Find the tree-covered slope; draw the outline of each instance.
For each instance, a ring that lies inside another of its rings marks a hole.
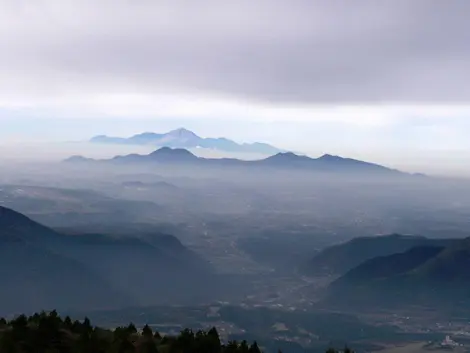
[[[455,239],[432,239],[420,236],[393,234],[389,235],[366,237],[361,237],[353,239],[347,242],[328,247],[316,255],[305,267],[305,271],[312,274],[327,274],[342,275],[364,262],[377,257],[390,255],[404,252],[414,247],[421,246],[446,246],[453,243]]]
[[[86,234],[64,235],[44,226],[13,210],[1,207],[0,212],[0,275],[3,283],[0,289],[0,314],[10,314],[20,312],[55,308],[63,310],[70,309],[88,309],[111,308],[134,305],[145,305],[171,303],[197,302],[207,299],[216,292],[210,264],[188,249],[175,236],[164,234],[135,234],[127,237],[102,234]],[[207,281],[209,285],[199,285]]]
[[[48,353],[52,352],[69,353],[89,353],[93,352],[106,353],[196,353],[261,353],[261,349],[256,342],[250,343],[246,341],[231,341],[222,343],[216,328],[205,331],[194,332],[188,328],[173,336],[162,335],[158,332],[154,332],[147,324],[141,329],[136,328],[132,323],[127,326],[108,329],[93,326],[87,317],[82,321],[73,320],[69,317],[62,319],[55,310],[47,313],[43,312],[31,316],[21,315],[11,320],[0,319],[0,352],[5,353]],[[327,352],[335,353],[332,349]]]
[[[328,290],[327,301],[350,306],[356,305],[367,306],[378,305],[382,307],[391,306],[422,305],[438,306],[442,308],[447,306],[462,305],[468,308],[468,299],[470,295],[470,277],[468,270],[470,263],[470,237],[452,243],[446,247],[426,246],[416,247],[402,253],[374,258],[363,263],[349,271],[331,284]]]

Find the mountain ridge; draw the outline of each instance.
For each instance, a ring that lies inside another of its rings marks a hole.
[[[143,145],[150,145],[162,147],[183,148],[204,148],[218,150],[226,152],[242,152],[247,153],[272,154],[284,151],[267,143],[260,142],[248,143],[239,143],[224,137],[220,137],[214,138],[210,137],[204,138],[185,128],[178,128],[165,133],[144,132],[127,138],[102,135],[92,137],[89,142],[93,143],[110,144]]]
[[[1,206],[0,207],[0,242],[7,240],[15,240],[21,242],[26,242],[37,241],[40,237],[52,239],[55,239],[60,235],[51,229],[36,222],[24,215],[11,209]]]
[[[412,175],[407,173],[380,165],[349,158],[345,158],[338,156],[324,155],[318,158],[314,158],[289,152],[280,152],[263,159],[253,160],[244,160],[232,158],[208,158],[198,157],[186,149],[178,148],[163,147],[146,155],[136,154],[132,154],[120,156],[116,156],[110,159],[97,160],[86,158],[82,156],[73,156],[63,161],[67,163],[89,163],[96,162],[119,163],[139,163],[182,164],[186,163],[194,165],[222,167],[250,167],[311,170],[329,172],[358,172],[378,174],[397,175]]]
[[[387,256],[407,251],[416,246],[447,246],[457,241],[456,239],[433,239],[422,236],[414,235],[405,235],[395,234],[354,238],[346,242],[330,246],[324,249],[316,255],[304,267],[306,273],[342,275],[363,263],[369,260],[380,257]]]
[[[0,273],[4,284],[0,289],[0,313],[13,313],[20,310],[37,310],[49,308],[55,305],[63,309],[86,308],[88,304],[96,308],[116,307],[122,305],[149,304],[167,301],[169,297],[184,301],[189,299],[187,295],[210,295],[210,286],[206,286],[198,292],[189,292],[195,281],[212,278],[213,272],[212,266],[198,255],[186,247],[173,235],[158,233],[147,233],[117,236],[99,233],[62,234],[32,220],[28,217],[11,209],[0,206]],[[92,303],[88,301],[88,296],[95,298]]]
[[[426,305],[433,306],[440,305],[442,309],[450,309],[458,303],[464,307],[468,308],[468,297],[470,293],[470,276],[467,269],[470,264],[470,238],[454,240],[445,246],[437,244],[417,246],[400,253],[372,258],[362,263],[341,276],[328,286],[326,301],[330,304],[363,307],[390,307],[412,305]]]

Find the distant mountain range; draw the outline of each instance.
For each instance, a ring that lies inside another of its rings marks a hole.
[[[244,143],[240,144],[226,138],[203,138],[191,131],[184,128],[180,128],[166,133],[159,133],[147,132],[129,137],[130,138],[112,137],[102,135],[93,137],[89,142],[96,143],[135,145],[148,145],[158,147],[185,148],[205,148],[227,152],[250,153],[254,153],[270,155],[284,151],[269,144],[257,142],[253,143]]]
[[[147,155],[134,154],[123,156],[117,156],[111,159],[105,160],[96,160],[87,158],[80,156],[73,156],[64,161],[68,163],[99,163],[132,164],[176,164],[206,167],[240,167],[281,169],[294,170],[308,170],[321,172],[356,173],[374,174],[395,175],[407,175],[405,173],[376,164],[353,159],[330,155],[326,154],[318,158],[312,158],[295,154],[291,152],[281,152],[267,158],[253,161],[249,161],[230,158],[206,158],[198,157],[185,149],[172,149],[168,147],[163,147]]]
[[[76,309],[109,308],[133,305],[147,305],[165,302],[171,300],[191,300],[214,289],[209,286],[194,286],[201,281],[207,281],[213,272],[211,266],[194,253],[182,245],[174,236],[163,234],[136,234],[132,236],[115,236],[103,234],[80,234],[68,235],[62,234],[40,224],[23,215],[8,208],[0,207],[0,274],[3,282],[0,288],[0,315],[12,314],[17,312],[58,308],[64,310]]]

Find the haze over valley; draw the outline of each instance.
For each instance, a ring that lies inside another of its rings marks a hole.
[[[469,1],[463,0],[303,1],[184,1],[0,0],[0,353],[299,353],[404,352],[429,353],[470,351],[470,138],[470,100]]]
[[[182,148],[159,147],[149,154],[131,154],[102,159],[74,156],[58,162],[3,169],[0,190],[3,268],[10,268],[3,276],[9,284],[2,295],[0,309],[3,316],[25,311],[54,309],[97,317],[103,325],[119,323],[119,317],[125,320],[131,307],[149,313],[173,312],[175,306],[188,308],[180,313],[180,325],[204,325],[206,312],[212,323],[226,328],[228,335],[237,335],[249,328],[229,315],[251,316],[264,307],[263,324],[250,333],[272,345],[275,340],[294,342],[300,347],[325,347],[331,337],[311,338],[320,331],[303,318],[304,314],[321,315],[327,321],[360,320],[354,325],[364,325],[369,345],[395,341],[399,334],[418,335],[424,325],[430,330],[426,339],[439,336],[443,331],[427,325],[427,308],[442,307],[432,318],[437,323],[444,319],[460,326],[460,317],[441,300],[457,293],[433,294],[417,308],[412,296],[441,287],[449,288],[447,276],[451,276],[459,298],[464,298],[469,284],[465,275],[457,275],[465,267],[466,255],[457,263],[443,264],[439,258],[456,258],[444,254],[467,246],[470,195],[469,182],[408,173],[349,158],[327,155],[316,159],[284,151],[255,160],[201,158]],[[393,271],[399,275],[419,267],[427,273],[419,287],[408,286],[409,297],[398,300],[385,281],[395,281]],[[383,321],[394,317],[395,324],[375,334],[378,304]],[[361,337],[344,333],[335,334],[337,340],[365,347]],[[402,260],[394,261],[393,256],[410,257],[409,268],[394,269]],[[413,317],[413,324],[400,318],[397,314]],[[440,270],[431,270],[431,261],[438,261]],[[19,296],[14,293],[31,293],[33,297]],[[197,309],[199,320],[189,314]],[[388,290],[390,297],[378,291]],[[345,316],[337,317],[338,308]],[[366,266],[376,268],[372,273]]]

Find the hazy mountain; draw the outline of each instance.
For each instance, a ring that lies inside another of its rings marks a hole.
[[[398,171],[379,165],[349,158],[344,158],[339,156],[335,156],[327,154],[315,159],[307,156],[298,155],[291,152],[287,152],[285,153],[279,153],[260,161],[265,165],[288,168],[303,168],[308,169],[314,167],[319,170],[336,172],[336,171],[359,172],[384,172],[389,173],[393,172],[398,173]]]
[[[25,216],[7,208],[0,207],[0,271],[2,282],[0,293],[0,312],[49,309],[56,307],[65,309],[78,308],[103,308],[139,304],[176,303],[191,299],[195,301],[201,300],[211,293],[213,286],[194,286],[201,281],[209,280],[212,270],[208,263],[182,245],[180,241],[171,235],[145,233],[127,237],[102,234],[74,234],[64,235],[37,223]]]
[[[385,256],[381,256],[370,259],[353,268],[334,282],[332,286],[339,286],[347,284],[356,285],[363,285],[375,280],[382,280],[396,276],[402,275],[416,268],[443,251],[444,247],[434,246],[417,246],[403,252]]]
[[[447,247],[441,252],[418,268],[414,269],[412,275],[422,279],[443,281],[449,284],[453,282],[458,285],[462,281],[468,282],[470,285],[470,273],[468,270],[470,267],[470,238],[467,238],[454,243]]]
[[[468,297],[470,293],[470,275],[468,271],[470,264],[470,238],[456,241],[445,247],[439,246],[418,246],[401,253],[371,259],[351,270],[331,284],[328,291],[328,301],[347,305],[369,306],[376,305],[383,307],[390,305],[438,305],[442,308],[448,308],[457,305],[465,305],[468,309]]]
[[[456,241],[453,239],[431,239],[420,236],[416,236],[393,234],[380,236],[355,238],[347,242],[328,247],[316,255],[305,267],[305,271],[312,274],[343,274],[366,261],[377,257],[390,255],[403,252],[417,246],[446,246]]]
[[[176,148],[173,149],[168,147],[163,147],[145,156],[140,156],[147,160],[159,162],[178,163],[192,162],[198,160],[198,157],[197,157],[186,149]],[[128,155],[123,157],[116,157],[116,159],[125,159],[129,157]]]
[[[126,296],[113,288],[106,280],[89,269],[85,264],[58,253],[50,248],[56,248],[61,240],[61,236],[52,230],[47,228],[12,210],[0,206],[0,275],[2,279],[2,285],[0,289],[0,313],[12,313],[23,310],[51,309],[56,307],[61,308],[111,307],[124,303]]]
[[[71,226],[83,223],[110,223],[116,220],[129,222],[141,220],[151,219],[158,213],[162,213],[162,206],[149,201],[125,200],[108,196],[100,192],[84,189],[71,189],[25,185],[1,185],[0,190],[0,202],[4,206],[26,214],[36,221],[52,226]]]
[[[120,290],[128,294],[141,305],[151,305],[157,303],[169,304],[187,301],[193,295],[195,300],[200,300],[202,295],[209,295],[210,286],[195,286],[201,281],[207,280],[211,272],[211,267],[197,255],[185,247],[174,236],[162,234],[136,235],[136,237],[119,237],[103,234],[86,234],[82,235],[76,235],[69,239],[70,247],[63,250],[69,257],[82,261],[86,261],[88,267],[100,275],[105,277]]]
[[[59,234],[50,229],[35,222],[23,215],[8,208],[0,206],[0,240],[3,244],[7,242],[30,243],[56,240],[59,236]]]
[[[133,181],[125,181],[121,183],[122,186],[130,188],[154,189],[173,190],[178,189],[178,187],[171,183],[164,181],[151,182]]]
[[[193,132],[183,128],[180,128],[166,133],[157,133],[147,132],[127,138],[113,137],[102,135],[93,137],[89,142],[96,143],[121,144],[140,145],[149,145],[162,147],[183,148],[196,148],[198,147],[223,151],[228,152],[242,152],[249,153],[272,154],[282,151],[275,147],[265,143],[246,143],[240,144],[226,138],[202,138]]]
[[[295,154],[290,152],[282,153],[278,153],[265,159],[250,161],[228,158],[216,159],[218,158],[206,158],[198,157],[185,149],[164,147],[146,155],[133,154],[124,156],[117,156],[108,160],[92,160],[78,156],[74,156],[65,160],[65,162],[72,163],[109,162],[124,164],[152,163],[165,164],[185,164],[196,165],[204,167],[244,167],[271,168],[291,170],[294,169],[328,172],[363,173],[394,175],[406,174],[393,169],[388,168],[380,165],[337,156],[325,155],[319,158],[312,158]]]

